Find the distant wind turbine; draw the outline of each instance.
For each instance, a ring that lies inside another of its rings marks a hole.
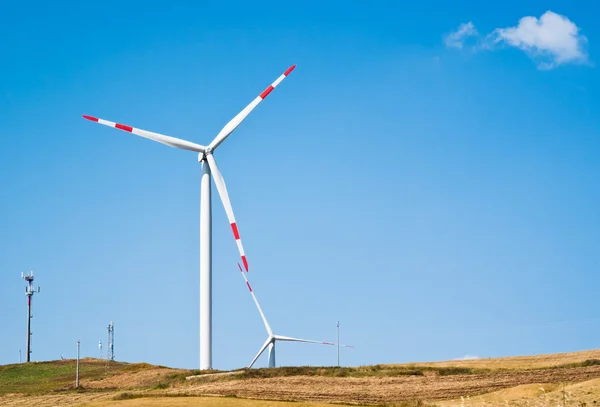
[[[248,289],[260,314],[268,335],[267,339],[248,367],[251,368],[257,360],[267,348],[269,348],[268,359],[268,367],[276,367],[275,352],[275,345],[276,341],[280,341],[301,342],[335,346],[338,344],[329,342],[295,338],[274,334],[265,316],[247,277],[239,263],[238,264],[239,269],[246,283]],[[339,346],[351,348],[355,346],[339,344]]]

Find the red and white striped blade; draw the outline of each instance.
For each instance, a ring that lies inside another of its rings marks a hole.
[[[231,203],[228,194],[224,179],[220,171],[212,154],[208,153],[206,157],[216,186],[232,229],[233,234],[245,269],[247,271],[249,270],[248,263],[243,247],[234,215]]]
[[[241,273],[244,279],[248,289],[253,299],[262,319],[268,334],[272,336],[272,330],[263,312],[261,307],[251,286],[249,282],[245,272],[243,270],[240,264],[238,262],[238,266]]]
[[[219,146],[243,121],[279,84],[293,71],[296,65],[293,65],[289,68],[256,98],[229,122],[225,125],[212,142],[208,145],[209,150],[213,150]]]
[[[86,115],[82,115],[85,119],[128,132],[172,147],[187,150],[198,152],[205,152],[206,147],[195,143],[173,137],[136,128],[126,125]]]

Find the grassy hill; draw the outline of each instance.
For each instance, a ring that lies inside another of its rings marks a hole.
[[[588,350],[576,352],[551,354],[544,354],[529,356],[515,356],[496,358],[479,358],[463,360],[457,360],[423,363],[417,363],[421,366],[444,367],[452,366],[455,367],[465,367],[479,369],[530,369],[554,367],[582,363],[588,360],[600,360],[600,350]],[[405,365],[390,365],[393,366],[407,366]]]
[[[71,390],[75,389],[76,360],[62,360],[58,361],[36,362],[0,366],[0,396],[8,394],[21,394],[30,395]],[[93,383],[137,373],[151,371],[155,372],[174,371],[183,376],[187,371],[164,368],[142,363],[132,364],[120,362],[111,362],[108,368],[104,360],[89,358],[80,359],[80,379],[81,387],[85,388],[84,383]]]
[[[316,406],[325,403],[347,403],[367,405],[389,405],[393,403],[404,406],[433,404],[444,407],[454,405],[468,406],[521,405],[557,406],[571,402],[573,406],[600,404],[600,350],[559,354],[420,363],[381,365],[344,368],[330,367],[286,367],[270,369],[245,369],[229,372],[205,372],[175,369],[141,363],[136,364],[112,362],[107,372],[104,360],[87,358],[80,361],[80,389],[75,389],[75,360],[69,360],[0,366],[0,406],[14,406],[33,405],[40,407],[59,405],[64,406],[132,406],[151,405],[188,406],[201,401],[202,405],[224,407],[236,405],[248,405],[276,407],[283,405],[275,400],[302,402],[294,405]],[[250,398],[263,402],[249,402]]]

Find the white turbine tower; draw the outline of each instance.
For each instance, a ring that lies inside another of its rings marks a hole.
[[[267,339],[248,367],[251,368],[257,360],[267,348],[269,348],[268,367],[276,367],[275,354],[275,345],[276,341],[280,341],[303,342],[334,346],[339,344],[329,342],[310,340],[296,338],[278,335],[274,334],[263,312],[261,307],[247,278],[240,264],[238,262],[238,266],[245,281],[248,289],[260,314],[268,335]],[[339,346],[353,348],[354,346],[340,344]]]
[[[295,68],[294,64],[229,122],[223,128],[208,146],[204,146],[188,141],[89,116],[83,115],[85,119],[118,129],[176,148],[198,152],[198,161],[202,165],[200,212],[200,369],[212,369],[212,364],[212,226],[211,203],[211,173],[213,178],[231,226],[244,267],[248,272],[248,263],[243,248],[224,180],[213,156],[214,151],[270,93]]]

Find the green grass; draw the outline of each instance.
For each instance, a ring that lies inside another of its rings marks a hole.
[[[385,365],[374,365],[370,366],[350,367],[313,367],[309,366],[297,367],[286,367],[251,369],[243,369],[238,371],[231,375],[217,376],[207,376],[206,379],[210,381],[219,380],[225,381],[230,380],[250,379],[257,378],[262,379],[276,377],[299,376],[338,377],[389,377],[412,376],[423,376],[427,374],[439,375],[442,376],[463,374],[484,374],[490,372],[490,370],[484,369],[477,369],[461,367],[438,367],[410,365],[401,366]],[[199,377],[200,381],[204,378]]]
[[[553,368],[571,368],[586,367],[600,365],[600,360],[596,359],[589,359],[582,362],[571,363],[550,367]]]
[[[409,401],[405,401],[397,403],[385,404],[381,406],[383,407],[438,407],[434,404],[432,404],[426,403],[421,400],[411,400]]]
[[[440,376],[459,375],[483,373],[489,372],[488,370],[463,367],[443,367],[435,369]]]
[[[129,400],[143,397],[143,395],[129,392],[122,392],[117,394],[111,399],[116,400]]]
[[[34,394],[73,389],[75,385],[76,365],[76,360],[63,360],[47,362],[35,362],[0,366],[0,395],[11,393]],[[106,377],[104,361],[89,359],[80,360],[80,380],[87,379],[100,380]],[[109,376],[120,372],[141,370],[152,366],[147,364],[129,364],[117,362],[111,362]]]
[[[223,376],[224,379],[239,379],[262,378],[296,376],[344,377],[388,376],[424,375],[422,371],[416,369],[396,368],[391,368],[383,369],[379,366],[351,367],[311,367],[305,366],[303,367],[286,367],[270,368],[252,369],[240,370],[237,374],[229,376]]]

